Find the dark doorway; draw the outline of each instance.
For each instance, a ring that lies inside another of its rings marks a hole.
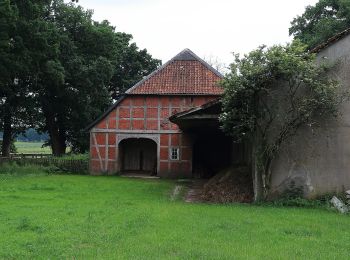
[[[193,147],[193,177],[198,178],[209,178],[213,176],[223,169],[231,165],[232,149],[233,144],[231,139],[225,136],[219,132],[211,132],[213,133],[198,134]]]
[[[119,147],[120,155],[121,171],[125,173],[130,173],[156,175],[157,173],[157,144],[153,140],[145,138],[131,138],[129,139],[125,139],[120,142]]]

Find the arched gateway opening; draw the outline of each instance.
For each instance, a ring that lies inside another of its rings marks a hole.
[[[121,172],[125,174],[140,174],[157,175],[157,144],[153,140],[145,138],[129,138],[123,140],[119,143],[120,161],[121,168]]]

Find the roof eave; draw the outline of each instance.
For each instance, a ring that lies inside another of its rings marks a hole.
[[[169,117],[169,120],[172,122],[174,122],[186,116],[188,116],[195,113],[213,106],[221,103],[221,99],[219,98],[212,101],[206,103],[200,106],[193,108],[192,108],[188,110],[177,113]]]
[[[310,53],[318,53],[324,49],[328,47],[336,42],[337,42],[346,36],[350,34],[350,28],[349,28],[345,30],[339,33],[338,33],[330,38],[324,42],[322,43],[310,50]]]

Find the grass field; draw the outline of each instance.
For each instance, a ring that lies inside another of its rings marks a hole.
[[[18,153],[33,154],[40,153],[47,154],[51,154],[52,152],[51,148],[47,146],[43,147],[42,147],[44,143],[42,142],[26,142],[16,141],[15,144],[16,149],[17,147],[17,151]],[[71,148],[69,147],[67,147],[66,151],[67,153],[70,152]]]
[[[15,147],[17,148],[17,152],[20,153],[42,153],[47,154],[51,153],[51,148],[49,147],[42,147],[43,143],[44,142],[21,142],[17,141],[16,143],[15,141]]]
[[[105,177],[32,174],[8,174],[0,173],[0,259],[189,259],[348,259],[350,250],[350,217],[322,209],[276,208],[267,206],[187,204],[180,200],[172,201],[169,198],[175,183],[171,181],[129,179],[118,177]]]

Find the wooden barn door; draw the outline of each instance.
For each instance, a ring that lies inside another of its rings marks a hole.
[[[140,145],[140,167],[142,171],[152,172],[155,171],[157,159],[157,148],[156,144],[152,141],[149,140],[149,142],[145,142],[141,147]]]
[[[133,140],[126,141],[124,146],[123,149],[123,170],[130,171],[139,171],[140,169],[140,150],[137,144],[136,140],[132,139]]]

